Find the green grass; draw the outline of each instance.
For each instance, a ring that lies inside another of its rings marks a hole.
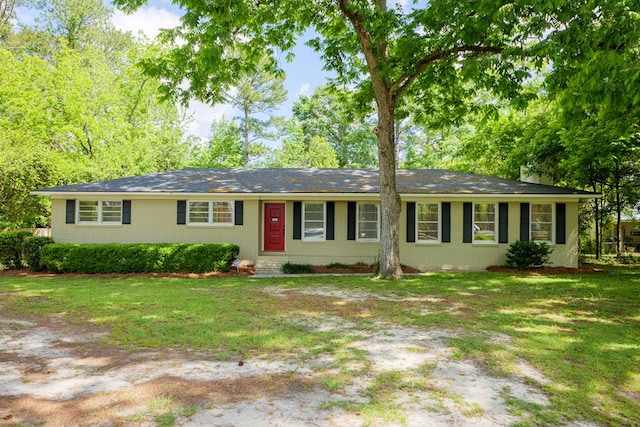
[[[65,278],[61,276],[47,279],[25,279],[3,278],[0,292],[8,292],[1,305],[17,314],[55,315],[73,322],[109,326],[109,343],[121,346],[159,348],[170,347],[212,351],[222,360],[266,354],[275,355],[327,343],[338,336],[330,333],[306,334],[304,329],[286,321],[278,313],[279,298],[266,296],[261,290],[264,283],[243,279],[209,281],[184,279],[105,279]]]
[[[345,346],[351,338],[340,333],[310,331],[292,319],[328,316],[343,318],[366,330],[375,320],[403,326],[456,330],[457,335],[448,342],[454,349],[454,357],[473,359],[493,375],[512,375],[522,360],[534,367],[551,381],[538,385],[549,397],[550,405],[542,406],[507,398],[512,412],[522,417],[522,425],[553,425],[575,420],[586,420],[602,425],[629,425],[640,419],[640,267],[607,267],[608,274],[549,276],[510,275],[495,273],[431,274],[390,282],[364,277],[324,277],[257,279],[237,278],[214,279],[76,278],[65,277],[37,278],[3,276],[0,280],[0,310],[7,315],[56,316],[71,322],[90,323],[109,327],[107,344],[126,347],[175,348],[205,351],[222,360],[252,357],[273,357],[330,352],[341,365],[360,363],[364,358]],[[375,378],[369,389],[370,404],[357,407],[364,414],[385,419],[400,417],[391,397],[400,391],[423,386],[394,372]],[[344,301],[292,292],[286,297],[271,296],[263,291],[265,287],[274,285],[296,290],[321,287],[341,288],[411,297],[401,303],[386,300]],[[350,381],[349,371],[344,369],[324,380],[325,389],[338,392]]]

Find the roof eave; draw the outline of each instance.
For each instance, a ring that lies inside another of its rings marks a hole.
[[[191,192],[114,192],[100,191],[92,192],[72,191],[68,192],[62,191],[42,191],[31,191],[31,195],[48,196],[53,198],[86,197],[97,197],[142,198],[197,198],[213,196],[227,198],[261,199],[286,198],[292,199],[319,198],[349,199],[356,197],[375,197],[380,194],[376,192],[354,192],[346,193],[324,192],[292,192],[270,193],[226,192],[197,193]],[[568,199],[585,199],[602,198],[601,194],[567,193],[447,193],[421,193],[417,192],[405,193],[400,192],[401,198],[408,199],[419,197],[457,199],[479,198],[484,199],[518,199],[534,197],[539,198]]]

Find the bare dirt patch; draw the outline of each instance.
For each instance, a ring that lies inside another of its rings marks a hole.
[[[2,424],[59,426],[78,425],[114,426],[123,425],[156,425],[163,416],[179,426],[341,426],[345,425],[472,426],[504,426],[521,420],[509,410],[508,398],[543,406],[550,402],[536,385],[547,380],[530,365],[511,377],[492,377],[471,361],[455,359],[447,341],[456,331],[415,328],[373,321],[364,328],[353,318],[340,311],[318,311],[312,315],[289,315],[281,319],[313,332],[336,331],[347,339],[342,351],[352,354],[349,364],[339,360],[341,355],[325,352],[313,357],[303,348],[299,356],[273,359],[267,355],[253,359],[220,361],[205,352],[196,354],[175,350],[159,351],[123,349],[103,345],[109,329],[72,325],[58,320],[5,318],[0,310],[0,419]],[[378,299],[401,303],[412,295],[380,295],[366,291],[338,289],[328,286],[304,290],[273,286],[264,288],[269,295],[281,297],[284,303],[290,297],[309,298],[316,304],[329,301],[355,305]],[[381,375],[422,386],[409,391],[403,387],[383,389],[397,413],[392,420],[370,419],[358,409],[372,401],[371,388]],[[327,381],[333,378],[345,378],[344,382],[332,388]],[[509,336],[500,336],[501,341],[509,340]]]

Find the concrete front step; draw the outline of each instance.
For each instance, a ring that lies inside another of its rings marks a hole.
[[[286,259],[282,259],[273,257],[258,257],[255,266],[255,275],[269,275],[282,274],[282,265],[286,264]]]

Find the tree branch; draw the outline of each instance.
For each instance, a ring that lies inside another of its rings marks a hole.
[[[145,77],[140,85],[136,98],[128,116],[128,121],[131,125],[132,123],[134,114],[140,102],[142,94],[142,92],[147,81],[148,81],[148,77]]]
[[[411,73],[405,73],[391,85],[391,89],[393,92],[396,99],[400,97],[429,65],[450,55],[463,53],[482,54],[498,54],[503,52],[504,48],[502,47],[467,45],[463,45],[448,49],[439,51],[431,54],[417,62],[415,70]]]
[[[381,85],[388,89],[389,87],[388,81],[380,77],[380,64],[379,59],[376,55],[371,35],[363,26],[363,17],[350,7],[352,0],[338,0],[339,7],[342,12],[352,24],[362,48],[365,58],[370,76],[375,90],[377,85]],[[386,60],[386,52],[382,52],[381,59]],[[386,50],[386,45],[382,44],[377,48]],[[375,97],[380,100],[382,98],[377,96]]]
[[[14,12],[17,1],[15,0],[0,0],[0,27],[6,25],[13,16],[13,12]]]
[[[83,130],[85,134],[86,138],[86,143],[87,143],[86,147],[80,140],[81,147],[82,146],[86,153],[90,158],[93,158],[94,156],[92,148],[92,140],[88,125],[85,123],[83,126]]]

